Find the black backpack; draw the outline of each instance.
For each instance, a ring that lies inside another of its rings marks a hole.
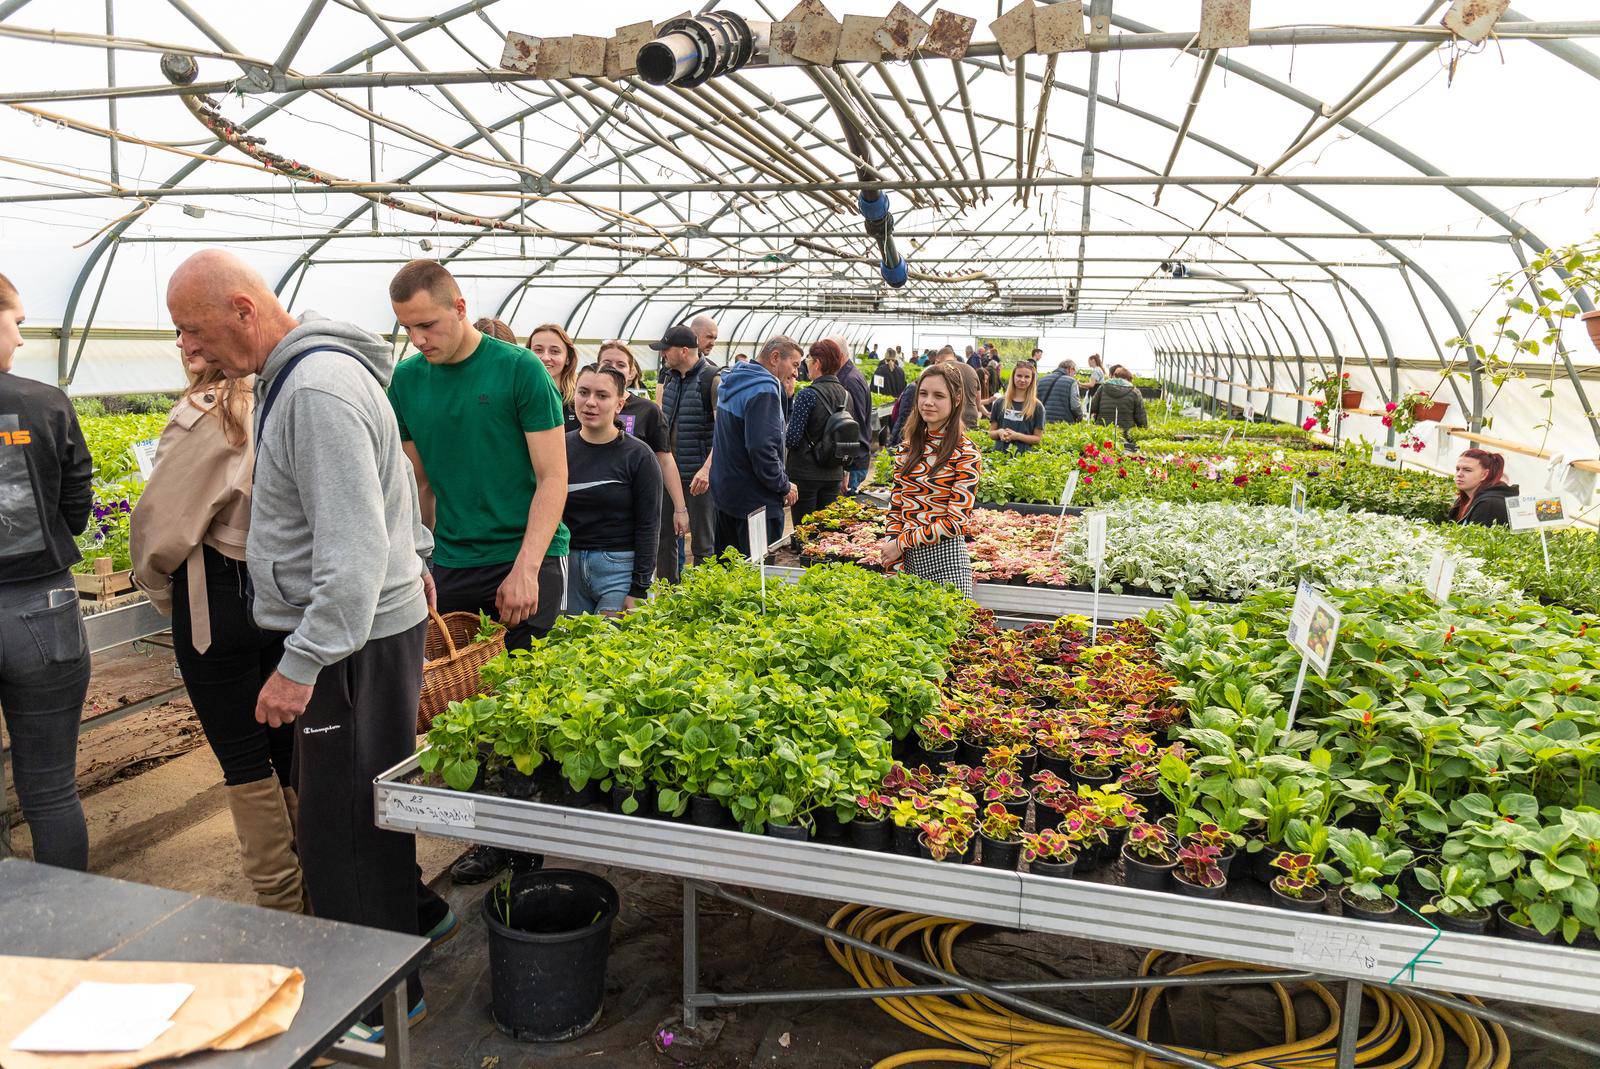
[[[830,468],[842,466],[847,468],[854,463],[860,451],[861,431],[860,426],[848,409],[849,399],[847,393],[845,398],[826,415],[819,434],[807,442],[811,457],[819,466]],[[826,404],[824,397],[819,391],[818,400]]]

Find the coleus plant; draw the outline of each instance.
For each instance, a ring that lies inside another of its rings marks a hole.
[[[1075,861],[1081,848],[1081,841],[1073,838],[1059,830],[1046,828],[1036,832],[1028,832],[1021,834],[1023,860],[1031,863],[1041,861],[1053,863],[1066,863]]]
[[[1321,894],[1320,876],[1310,854],[1282,852],[1270,861],[1271,868],[1278,869],[1281,874],[1273,878],[1271,886],[1281,894],[1300,900],[1312,899]]]
[[[1173,839],[1166,829],[1157,824],[1140,821],[1129,825],[1124,849],[1130,854],[1150,864],[1170,864],[1176,861]]]
[[[1198,887],[1207,888],[1221,887],[1226,882],[1226,877],[1217,863],[1221,853],[1216,846],[1199,843],[1189,843],[1179,847],[1177,858],[1178,868],[1184,879]]]
[[[1002,842],[1016,842],[1020,835],[1023,821],[1021,816],[1015,815],[998,802],[991,802],[984,808],[978,830],[990,839]]]

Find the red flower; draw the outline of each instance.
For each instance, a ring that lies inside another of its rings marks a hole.
[[[1387,427],[1392,425],[1392,418],[1386,416],[1381,419],[1381,424]]]
[[[1114,448],[1113,441],[1108,440],[1103,443],[1103,448],[1110,450]]]
[[[1394,402],[1388,402],[1385,407],[1385,412],[1394,412],[1399,406]]]
[[[1127,478],[1127,472],[1125,468],[1120,468],[1119,466],[1118,473],[1119,478]]]
[[[1305,420],[1302,426],[1302,429],[1308,431],[1315,427],[1317,423],[1316,417],[1312,417]]]
[[[1233,479],[1233,485],[1242,487],[1250,481],[1247,476],[1240,474]]]
[[[1092,475],[1099,472],[1100,468],[1098,464],[1090,464],[1087,469],[1088,473]]]
[[[1087,485],[1092,483],[1092,475],[1086,476],[1083,480],[1083,484]]]
[[[1317,399],[1313,401],[1314,406],[1320,407],[1325,405],[1325,401],[1321,399]]]
[[[1198,482],[1192,480],[1191,484],[1191,488],[1198,488]]]

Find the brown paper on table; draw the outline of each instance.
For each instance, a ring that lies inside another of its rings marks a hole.
[[[302,971],[280,965],[101,961],[0,956],[0,1069],[127,1069],[206,1050],[236,1050],[286,1031],[299,1008],[305,990]],[[114,983],[191,983],[195,990],[174,1015],[172,1027],[141,1051],[69,1054],[14,1051],[8,1048],[18,1035],[83,981]]]

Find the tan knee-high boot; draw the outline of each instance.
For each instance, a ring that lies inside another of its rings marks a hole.
[[[291,845],[295,845],[297,841],[299,813],[299,804],[297,791],[292,787],[284,786],[282,791],[291,826]]]
[[[243,872],[253,886],[258,906],[292,912],[304,912],[305,905],[301,870],[294,849],[290,812],[277,779],[270,778],[227,788],[228,801],[240,846]]]

